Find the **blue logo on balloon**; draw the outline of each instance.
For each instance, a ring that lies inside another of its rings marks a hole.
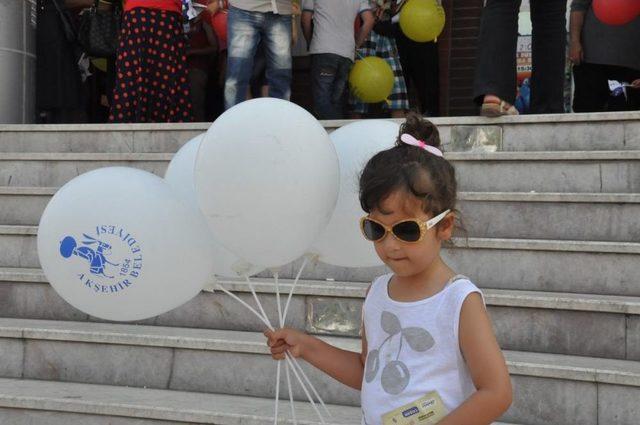
[[[65,236],[60,244],[59,251],[62,257],[67,259],[75,256],[87,261],[83,264],[88,265],[89,273],[79,273],[78,276],[84,286],[98,293],[118,293],[130,287],[140,275],[142,268],[142,251],[136,238],[121,227],[112,225],[101,225],[96,227],[96,237],[86,233],[82,233],[83,239],[80,245],[74,236]],[[108,260],[112,253],[115,244],[118,254],[123,257],[118,263]]]

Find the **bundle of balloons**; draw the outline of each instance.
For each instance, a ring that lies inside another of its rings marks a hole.
[[[379,103],[387,100],[391,94],[394,86],[394,73],[389,63],[384,59],[375,56],[359,57],[350,73],[349,78],[350,87],[354,96],[364,103]],[[436,40],[443,30],[445,23],[445,11],[438,0],[409,0],[400,11],[399,22],[400,27],[404,34],[410,39],[417,42],[428,42]]]
[[[596,17],[602,22],[609,25],[625,25],[633,21],[640,16],[640,0],[594,0],[592,6]]]
[[[362,213],[358,200],[358,176],[366,161],[376,152],[393,146],[399,129],[396,123],[373,120],[346,125],[329,135],[320,123],[305,110],[289,102],[268,97],[244,102],[228,110],[213,123],[209,130],[186,143],[171,161],[164,179],[142,170],[120,167],[101,168],[78,176],[59,189],[47,206],[41,218],[37,239],[39,259],[47,279],[62,298],[89,315],[113,321],[141,320],[167,312],[189,301],[203,289],[212,285],[241,303],[268,328],[273,329],[249,277],[268,268],[273,271],[278,304],[278,326],[285,326],[287,309],[300,275],[310,258],[339,266],[356,267],[381,265],[372,247],[360,234],[357,222]],[[306,258],[290,288],[285,308],[281,306],[278,273],[280,267],[302,257]],[[293,372],[322,421],[322,416],[314,401],[314,396],[324,406],[321,398],[294,358],[286,357],[287,382],[291,389],[289,370]],[[242,277],[252,292],[257,308],[251,306],[226,289],[216,277]],[[278,405],[280,366],[277,362],[276,409]]]

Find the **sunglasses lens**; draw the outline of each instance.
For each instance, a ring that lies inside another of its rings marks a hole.
[[[362,220],[362,229],[365,236],[368,240],[372,241],[376,241],[380,239],[384,236],[386,232],[384,228],[380,224],[368,219]]]
[[[397,224],[392,229],[395,236],[400,239],[407,242],[415,242],[419,240],[421,235],[420,228],[419,224],[414,221],[406,221]]]

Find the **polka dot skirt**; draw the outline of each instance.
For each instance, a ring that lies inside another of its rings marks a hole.
[[[160,10],[144,8],[134,8],[124,14],[116,65],[116,81],[109,121],[117,123],[172,122],[187,122],[192,120],[186,56],[186,40],[183,33],[182,18],[179,14]]]

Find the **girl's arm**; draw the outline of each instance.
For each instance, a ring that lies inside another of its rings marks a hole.
[[[493,332],[492,326],[481,297],[478,293],[471,293],[464,302],[460,316],[459,335],[461,350],[469,369],[477,391],[461,405],[442,420],[438,425],[479,425],[490,424],[501,416],[508,408],[512,401],[512,387],[506,363]]]
[[[268,331],[264,333],[268,338],[268,344],[271,348],[272,357],[277,360],[284,360],[284,352],[288,351],[295,357],[300,357],[325,373],[342,383],[357,390],[361,389],[367,350],[366,338],[362,338],[362,352],[358,353],[337,348],[317,338],[299,331],[285,328],[274,332]]]

